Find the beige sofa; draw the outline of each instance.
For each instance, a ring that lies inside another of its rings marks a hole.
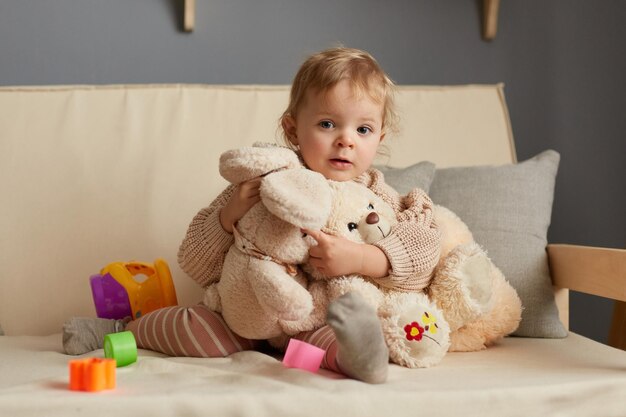
[[[60,328],[64,320],[72,316],[96,316],[87,278],[113,261],[166,259],[170,263],[180,304],[193,304],[201,298],[200,290],[176,265],[177,248],[191,218],[226,186],[216,167],[221,152],[257,141],[274,141],[277,135],[277,120],[287,102],[287,86],[139,85],[0,88],[0,265],[0,325],[6,335],[0,337],[0,414],[8,416],[131,415],[340,415],[495,415],[569,415],[626,416],[626,353],[567,332],[567,288],[626,301],[626,250],[549,245],[550,275],[545,247],[558,154],[548,153],[518,164],[502,86],[401,87],[397,98],[403,122],[400,136],[388,141],[392,156],[378,163],[405,168],[387,173],[398,184],[410,184],[413,177],[430,177],[426,185],[436,202],[453,206],[472,227],[475,223],[477,238],[487,249],[521,293],[526,310],[519,337],[510,337],[482,352],[448,354],[436,368],[411,370],[392,365],[388,383],[373,387],[324,371],[315,374],[284,368],[278,358],[257,352],[245,352],[223,359],[172,358],[142,350],[137,363],[118,370],[117,389],[95,395],[68,391],[67,356],[61,352]],[[471,179],[473,199],[498,185],[502,204],[522,205],[531,199],[532,219],[545,218],[538,231],[521,229],[517,218],[529,212],[510,209],[495,220],[471,212],[478,203],[461,201]],[[506,191],[526,188],[532,192],[516,203]],[[489,227],[497,222],[507,231],[495,238]],[[623,318],[616,317],[615,336],[623,335]],[[534,192],[545,194],[541,204],[535,202]],[[552,283],[556,285],[558,312],[552,293]],[[85,356],[102,357],[102,349]],[[531,176],[538,182],[523,184]],[[434,165],[414,163],[431,160]]]

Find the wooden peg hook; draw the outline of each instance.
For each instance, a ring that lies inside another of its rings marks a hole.
[[[187,32],[191,32],[194,30],[195,20],[195,0],[184,0],[184,30]]]
[[[483,0],[483,39],[490,41],[494,39],[496,35],[498,22],[498,14],[499,10],[500,0]]]

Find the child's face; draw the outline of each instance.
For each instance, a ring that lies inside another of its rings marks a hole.
[[[375,157],[380,143],[384,137],[382,130],[384,105],[375,101],[366,94],[356,97],[348,81],[343,80],[326,92],[308,92],[305,102],[295,118],[286,117],[283,124],[290,141],[299,147],[302,157],[309,168],[322,174],[328,179],[338,181],[345,181],[353,179],[369,169]]]

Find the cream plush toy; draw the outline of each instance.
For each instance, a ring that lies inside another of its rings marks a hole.
[[[253,206],[234,228],[235,241],[226,256],[220,281],[210,286],[205,293],[204,301],[211,310],[221,312],[228,326],[239,335],[251,339],[267,339],[292,333],[286,323],[303,319],[309,316],[313,309],[312,296],[307,290],[307,281],[302,271],[297,265],[306,261],[309,250],[314,241],[303,236],[301,228],[321,228],[329,215],[331,194],[324,177],[320,174],[303,168],[296,154],[289,149],[276,147],[247,147],[224,153],[220,159],[220,172],[225,179],[236,184],[258,176],[265,175],[261,187],[261,202]],[[289,190],[289,194],[299,197],[283,199],[276,189]]]

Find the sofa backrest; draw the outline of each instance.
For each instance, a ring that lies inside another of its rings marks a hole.
[[[72,316],[96,316],[88,278],[110,262],[136,260],[151,262],[163,257],[171,267],[180,304],[191,304],[201,299],[201,291],[177,266],[177,249],[192,217],[226,186],[217,169],[219,155],[226,150],[261,141],[274,141],[279,136],[278,119],[287,104],[288,86],[129,85],[125,86],[0,87],[0,266],[0,323],[7,334],[46,334],[60,332],[63,321]],[[430,159],[439,167],[509,163],[515,161],[513,138],[501,85],[439,87],[401,86],[397,99],[402,121],[400,136],[387,140],[393,157],[380,163],[399,167]]]

